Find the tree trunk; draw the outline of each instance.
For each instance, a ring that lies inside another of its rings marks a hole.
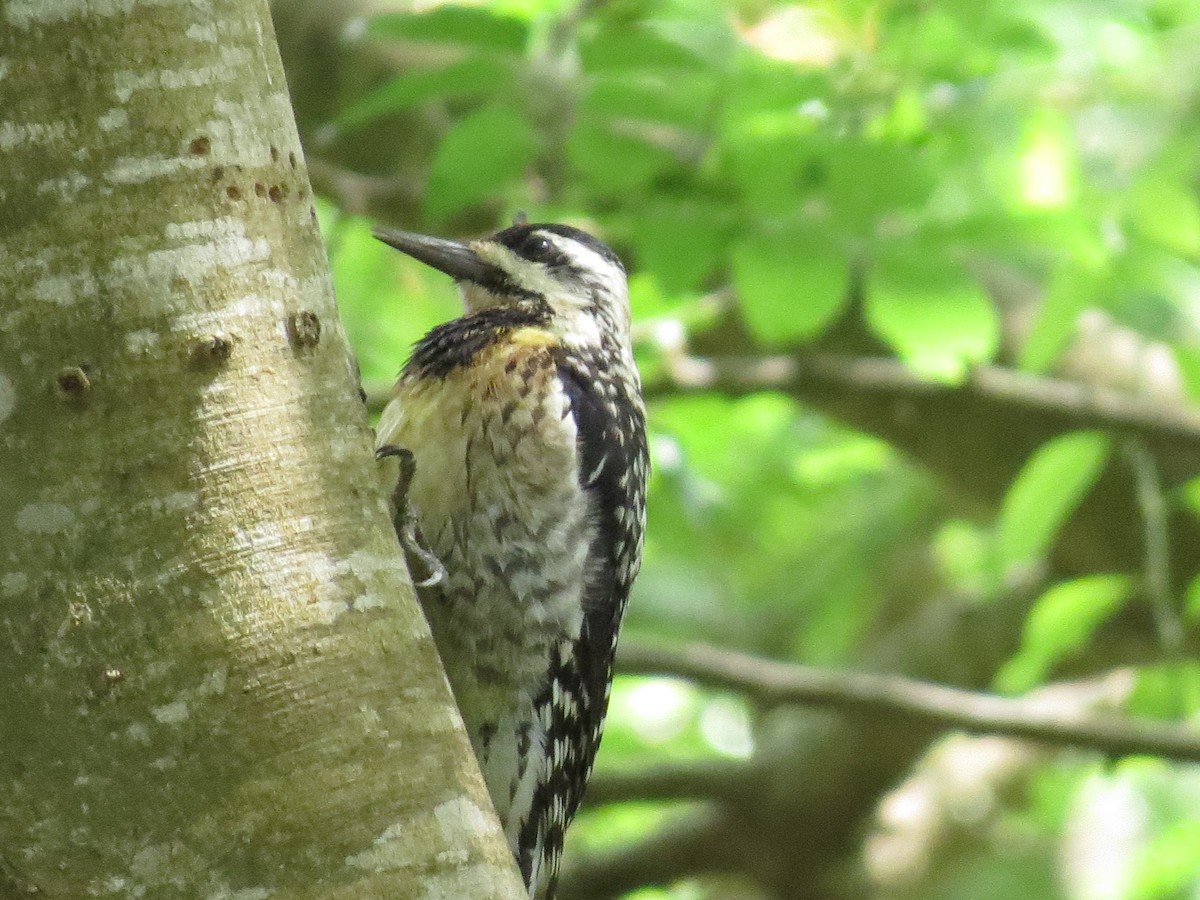
[[[391,531],[350,355],[336,314],[308,184],[264,0],[95,0],[11,0],[0,8],[0,689],[0,897],[178,896],[218,898],[519,897],[522,893]]]

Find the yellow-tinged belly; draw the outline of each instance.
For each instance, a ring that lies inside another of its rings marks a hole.
[[[406,498],[428,544],[447,570],[447,583],[421,597],[468,728],[502,704],[529,702],[542,687],[551,645],[577,637],[582,623],[582,594],[593,527],[586,496],[579,486],[577,432],[545,332],[528,327],[480,351],[469,365],[456,368],[443,377],[403,377],[380,423],[378,443],[399,445],[413,452],[416,469]]]

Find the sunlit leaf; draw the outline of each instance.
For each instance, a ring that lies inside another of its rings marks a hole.
[[[816,107],[827,109],[831,91],[830,75],[823,70],[804,70],[780,61],[757,55],[741,55],[738,60],[738,66],[729,76],[725,84],[729,94],[729,102],[723,111],[734,120],[760,113],[777,112],[800,112],[804,105],[816,101]]]
[[[739,242],[733,249],[733,278],[741,307],[752,330],[763,342],[784,342],[811,337],[832,321],[843,307],[847,298],[848,260],[829,245],[818,240],[811,233],[797,232],[783,237],[748,237]]]
[[[865,477],[883,472],[895,459],[889,445],[882,441],[865,435],[853,435],[830,446],[809,448],[797,457],[793,469],[797,479],[808,485],[834,485],[840,482],[860,481]]]
[[[891,140],[912,140],[924,132],[928,126],[928,117],[924,99],[918,90],[911,86],[898,92],[890,109],[873,124],[870,133],[872,137]]]
[[[680,810],[672,805],[654,802],[629,802],[617,804],[609,804],[597,807],[585,805],[568,834],[568,847],[581,848],[592,853],[618,848],[644,835],[650,836],[665,823],[680,815]],[[673,900],[665,891],[657,894],[651,894],[641,900]],[[609,738],[606,733],[605,748],[607,755]]]
[[[603,193],[618,192],[641,187],[674,163],[672,156],[661,148],[637,137],[619,132],[604,124],[580,122],[572,131],[564,148],[576,175],[582,183],[592,185]]]
[[[1185,602],[1185,615],[1190,622],[1200,622],[1200,576],[1196,576],[1190,581],[1186,591]]]
[[[519,18],[498,14],[481,6],[459,6],[445,3],[421,14],[396,13],[373,16],[369,24],[369,32],[377,36],[427,42],[454,44],[486,50],[516,53],[523,51],[529,38],[529,23]]]
[[[1074,196],[1078,186],[1078,164],[1074,140],[1068,124],[1058,115],[1043,107],[1029,120],[1016,157],[1016,199],[1019,205],[1034,209],[1052,209],[1065,206]]]
[[[330,248],[330,267],[337,295],[340,318],[354,347],[363,377],[367,380],[389,381],[395,378],[413,343],[433,326],[461,314],[461,303],[449,278],[386,246],[372,236],[369,221],[360,217],[344,217],[325,231]]]
[[[1172,354],[1178,366],[1186,392],[1193,405],[1200,406],[1200,349],[1176,345],[1170,348]],[[1196,505],[1196,510],[1200,514],[1200,505]]]
[[[1025,623],[1020,650],[1000,671],[996,677],[997,688],[1012,693],[1025,691],[1043,681],[1057,663],[1071,654],[1085,647],[1097,628],[1118,611],[1129,596],[1132,584],[1131,579],[1123,575],[1094,575],[1061,583],[1049,589],[1036,602]]]
[[[536,17],[560,15],[571,9],[573,5],[573,0],[489,0],[488,8],[494,12],[516,16],[525,19],[532,19]]]
[[[724,68],[730,56],[736,48],[737,41],[729,20],[717,4],[709,2],[696,3],[689,14],[678,17],[662,17],[646,21],[642,26],[650,33],[690,52],[695,57],[704,61],[706,67],[716,70]]]
[[[810,117],[797,115],[795,109],[756,112],[742,116],[731,116],[725,125],[726,132],[723,153],[732,179],[756,214],[764,216],[786,212],[795,208],[798,198],[813,194],[825,184],[828,141],[820,136],[818,123]]]
[[[1144,179],[1135,186],[1131,196],[1130,215],[1136,227],[1147,237],[1178,253],[1193,256],[1200,254],[1200,205],[1197,201],[1193,186],[1177,178],[1168,178],[1161,175]]]
[[[701,52],[684,42],[664,33],[658,33],[644,26],[600,31],[580,44],[580,55],[584,70],[590,73],[658,69],[707,69],[708,61]]]
[[[734,210],[703,200],[655,198],[636,214],[633,221],[635,238],[640,262],[655,275],[662,288],[670,293],[693,289],[703,277],[714,271],[728,256],[728,239],[733,226]]]
[[[1096,432],[1077,432],[1054,439],[1037,450],[1025,464],[1005,496],[997,524],[998,558],[1003,572],[1031,564],[1048,552],[1060,528],[1086,495],[1102,471],[1111,451],[1111,440],[1107,435]]]
[[[844,140],[831,147],[828,162],[827,198],[833,215],[864,234],[869,233],[880,216],[893,211],[919,206],[929,195],[935,183],[931,172],[921,156],[913,149],[900,144],[870,141]]]
[[[514,83],[514,71],[512,67],[496,59],[485,56],[475,56],[436,70],[412,70],[396,78],[352,104],[338,119],[339,128],[347,129],[360,125],[380,116],[402,111],[428,101],[467,97],[493,97],[507,94]]]
[[[1168,900],[1179,897],[1195,896],[1195,887],[1200,880],[1200,818],[1190,818],[1170,823],[1140,855],[1135,868],[1129,895],[1130,900]]]
[[[905,260],[894,257],[882,259],[868,280],[865,311],[867,321],[873,331],[889,343],[911,368],[930,377],[950,381],[960,380],[971,365],[989,360],[995,353],[999,339],[999,326],[995,310],[979,285],[960,267],[947,262],[945,268],[928,266],[928,260]]]
[[[991,564],[989,535],[976,525],[962,520],[950,520],[943,525],[936,536],[933,545],[934,554],[949,584],[961,591],[984,598],[992,594],[996,586],[993,576],[994,568]]]
[[[694,129],[702,128],[711,113],[716,82],[701,76],[691,79],[687,91],[674,90],[670,80],[654,74],[637,73],[633,75],[622,74],[618,76],[596,78],[581,100],[579,114],[583,119],[594,121],[607,118],[652,120]]]
[[[1035,323],[1020,351],[1020,368],[1036,372],[1046,371],[1056,359],[1074,332],[1080,312],[1095,302],[1101,279],[1100,275],[1066,260],[1056,268],[1045,297],[1037,313]]]
[[[487,107],[459,120],[443,139],[431,164],[426,197],[426,213],[432,221],[439,221],[468,205],[495,195],[520,176],[536,152],[537,142],[532,130],[518,114],[504,107]]]
[[[1137,671],[1134,689],[1126,704],[1127,709],[1133,714],[1166,719],[1179,719],[1193,715],[1200,707],[1200,664],[1189,662],[1145,667]]]

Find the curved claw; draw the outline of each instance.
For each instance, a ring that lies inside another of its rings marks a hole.
[[[410,558],[418,559],[429,573],[425,579],[413,583],[418,587],[433,587],[447,578],[447,572],[441,561],[424,543],[418,532],[418,523],[407,505],[407,495],[416,467],[415,458],[411,450],[397,445],[385,444],[375,449],[376,460],[381,461],[388,458],[396,458],[399,462],[399,476],[392,498],[396,510],[397,532],[402,546]]]
[[[391,444],[379,445],[375,450],[375,457],[377,461],[387,458],[395,457],[413,459],[412,451],[402,446]]]
[[[431,587],[441,583],[447,578],[447,572],[442,562],[430,549],[423,545],[420,538],[417,534],[415,520],[409,517],[404,524],[401,540],[402,545],[408,554],[420,560],[429,573],[427,577],[413,583],[418,587]]]
[[[409,486],[415,473],[415,457],[411,450],[394,444],[385,444],[376,448],[375,457],[377,461],[393,458],[397,459],[399,463],[399,474],[397,483],[392,494],[392,500],[398,513],[403,513],[407,508],[406,498]]]

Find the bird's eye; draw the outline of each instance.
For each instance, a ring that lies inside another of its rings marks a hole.
[[[548,239],[539,235],[532,235],[526,240],[523,255],[532,260],[539,260],[544,259],[552,252],[552,245]]]

